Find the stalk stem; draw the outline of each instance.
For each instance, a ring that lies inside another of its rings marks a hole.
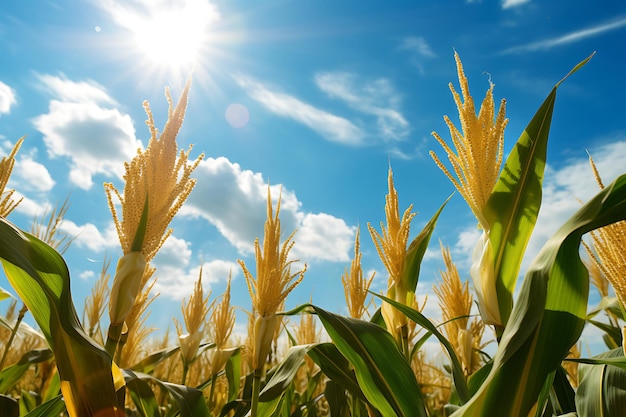
[[[257,412],[259,400],[260,388],[263,370],[262,366],[254,370],[253,379],[252,393],[251,404],[251,417],[256,417],[258,416]]]
[[[25,315],[29,308],[23,303],[22,307],[18,313],[15,324],[13,328],[9,339],[6,345],[1,359],[0,360],[0,370],[4,369],[4,364],[10,348],[14,340],[17,333],[19,327]]]

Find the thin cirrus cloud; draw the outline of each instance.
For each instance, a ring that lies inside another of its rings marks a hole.
[[[315,84],[330,97],[344,102],[351,108],[361,113],[375,118],[379,138],[386,140],[396,141],[405,139],[409,133],[409,124],[399,110],[401,100],[400,96],[395,90],[390,80],[383,78],[372,80],[362,80],[354,74],[343,72],[321,72],[315,75]]]
[[[508,9],[512,8],[517,7],[530,2],[530,0],[502,0],[501,5],[502,9]]]
[[[502,54],[510,54],[546,50],[565,45],[581,41],[594,36],[598,36],[607,32],[620,29],[626,26],[626,17],[621,18],[584,29],[576,31],[560,36],[509,48],[502,51]]]
[[[115,107],[116,102],[111,98],[103,87],[94,82],[76,82],[61,76],[42,75],[38,77],[41,85],[55,97],[50,101],[48,113],[37,116],[33,121],[34,125],[42,134],[50,158],[67,158],[70,164],[69,179],[75,186],[88,190],[93,184],[92,177],[97,174],[121,178],[123,171],[124,161],[131,159],[141,145],[140,141],[136,139],[133,123],[129,115],[123,114]]]
[[[284,93],[273,91],[265,85],[250,78],[240,75],[235,77],[237,84],[245,90],[250,97],[261,104],[266,108],[277,115],[291,119],[308,127],[330,141],[348,145],[361,145],[365,135],[362,129],[346,119],[317,108],[293,96]]]
[[[200,163],[194,174],[198,181],[196,187],[181,210],[181,215],[203,218],[216,227],[221,234],[242,254],[252,254],[254,240],[262,237],[264,223],[266,218],[268,187],[267,182],[261,174],[246,170],[224,157],[208,158]],[[349,260],[355,229],[347,225],[344,220],[326,213],[310,213],[304,212],[294,192],[276,184],[271,186],[271,193],[274,209],[279,195],[281,196],[281,207],[280,216],[282,230],[287,233],[297,230],[292,254],[303,261],[318,260],[336,262],[344,262]]]

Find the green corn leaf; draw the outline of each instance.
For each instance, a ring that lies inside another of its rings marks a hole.
[[[139,389],[136,393],[142,402],[142,406],[146,406],[146,410],[151,410],[157,405],[147,390],[151,389],[147,383],[151,383],[157,385],[164,391],[168,393],[178,406],[178,415],[185,417],[209,417],[210,413],[204,399],[202,391],[194,388],[162,381],[149,375],[129,370],[122,370],[127,383],[131,382],[131,386]]]
[[[447,351],[451,361],[452,374],[454,385],[461,403],[465,403],[469,398],[469,390],[466,383],[460,362],[450,342],[438,331],[436,326],[426,317],[418,311],[379,294],[371,293],[389,303],[406,315],[410,319],[437,337]]]
[[[361,389],[368,400],[384,417],[421,416],[426,417],[427,413],[419,387],[412,370],[390,334],[375,324],[368,322],[344,317],[330,313],[316,306],[311,306],[320,319],[330,337],[338,349],[354,368],[357,380]]]
[[[43,417],[58,416],[66,409],[64,401],[62,396],[59,395],[41,404],[26,414],[21,415],[24,417]]]
[[[494,259],[494,269],[499,310],[503,325],[507,323],[513,304],[513,296],[523,256],[537,219],[542,197],[542,186],[549,132],[556,95],[557,87],[567,76],[553,88],[518,140],[508,157],[502,171],[485,208],[484,215],[489,227],[489,241],[493,249]],[[591,59],[591,55],[575,67],[568,76],[580,68]]]
[[[241,349],[237,348],[230,356],[227,361],[225,368],[225,372],[228,382],[228,401],[232,401],[236,399],[239,393],[239,387],[241,376]]]
[[[269,379],[260,394],[259,399],[262,402],[269,402],[282,395],[292,382],[296,375],[300,367],[304,362],[304,358],[309,347],[306,345],[298,345],[290,348],[279,365],[268,373]]]
[[[159,410],[159,406],[154,393],[148,382],[141,379],[131,370],[122,370],[128,391],[129,390],[132,400],[141,416],[146,417],[158,417],[162,415]]]
[[[430,240],[438,219],[445,206],[451,198],[450,195],[444,202],[420,232],[414,239],[409,246],[406,253],[401,276],[401,287],[408,293],[414,293],[418,282],[421,264],[429,244]]]
[[[144,373],[148,374],[152,372],[157,365],[171,356],[180,350],[180,346],[178,344],[177,346],[165,348],[158,351],[152,353],[144,358],[139,362],[130,368],[132,371]]]
[[[453,416],[497,415],[502,416],[526,416],[536,402],[540,391],[548,375],[558,367],[572,346],[579,338],[585,323],[589,289],[589,275],[580,257],[579,251],[582,235],[592,230],[626,219],[626,175],[622,175],[600,192],[573,215],[546,244],[530,266],[495,356],[492,370],[476,395]]]
[[[617,417],[626,415],[626,360],[621,347],[597,356],[589,360],[575,360],[582,363],[579,367],[579,385],[576,396],[576,408],[579,417]]]
[[[309,357],[319,366],[322,372],[336,384],[349,392],[353,396],[363,401],[368,401],[360,388],[353,369],[347,359],[342,355],[334,344],[330,343],[320,343],[311,347],[308,352]]]
[[[52,351],[48,349],[38,349],[25,353],[18,362],[1,370],[0,373],[0,393],[5,394],[19,381],[24,374],[31,366],[48,360],[53,357]]]
[[[5,219],[1,218],[0,223],[0,256],[7,278],[23,302],[27,305],[54,353],[67,408],[71,416],[89,416],[107,412],[112,415],[124,413],[118,404],[116,393],[120,380],[114,381],[112,370],[112,360],[101,347],[97,346],[86,334],[80,324],[71,297],[69,272],[63,258],[51,247],[35,237],[18,229]]]

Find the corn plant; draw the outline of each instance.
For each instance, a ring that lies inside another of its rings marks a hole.
[[[517,298],[513,299],[523,258],[539,212],[550,125],[559,83],[552,89],[508,155],[504,159],[505,101],[496,107],[491,84],[477,113],[459,55],[455,54],[461,94],[450,84],[462,127],[445,118],[452,144],[434,132],[451,165],[431,153],[435,162],[467,202],[482,233],[475,250],[470,275],[474,287],[463,281],[444,242],[440,242],[445,268],[435,292],[444,313],[440,324],[424,315],[415,298],[422,261],[438,222],[445,219],[445,200],[418,234],[409,242],[413,204],[401,216],[390,166],[385,204],[386,222],[367,228],[389,277],[385,294],[370,292],[373,276],[363,277],[359,231],[356,235],[353,260],[342,276],[350,318],[322,309],[312,301],[285,312],[283,302],[304,277],[306,266],[294,273],[290,251],[297,242],[296,230],[281,242],[280,201],[273,207],[269,185],[264,236],[255,241],[255,270],[239,260],[252,301],[247,340],[233,340],[234,308],[230,303],[230,279],[225,293],[215,300],[203,292],[201,271],[192,294],[182,304],[184,323],[175,323],[177,339],[151,337],[145,325],[156,273],[149,263],[171,233],[168,225],[195,185],[192,173],[204,156],[190,162],[189,151],[177,151],[176,138],[184,117],[190,85],[188,81],[175,107],[168,92],[170,109],[163,133],[157,133],[149,106],[145,105],[151,137],[148,147],[127,164],[123,192],[106,183],[105,191],[123,251],[110,286],[107,261],[87,302],[81,323],[70,292],[70,272],[61,254],[73,240],[56,234],[67,205],[51,214],[47,226],[23,231],[6,218],[20,202],[6,187],[22,138],[0,163],[0,259],[13,291],[0,288],[0,303],[8,305],[0,323],[0,408],[9,416],[237,416],[330,416],[334,417],[455,416],[623,416],[626,409],[626,361],[623,348],[625,312],[626,173],[606,186],[591,159],[591,168],[600,188],[547,242],[525,272]],[[603,329],[608,351],[593,358],[581,358],[576,347],[586,322]],[[444,364],[426,363],[422,350],[424,343],[434,336],[448,357]],[[492,328],[497,346],[492,358],[484,352],[483,334]],[[588,308],[590,275],[603,297],[599,305]],[[581,259],[581,238],[589,232],[592,241],[584,243],[588,261]],[[30,313],[39,327],[33,330],[22,321]],[[285,323],[299,315],[299,325],[292,333]],[[103,334],[101,320],[108,307],[109,327]],[[471,318],[472,302],[477,302],[480,316]],[[322,325],[327,340],[323,342],[315,323]],[[573,68],[568,77],[588,62],[591,56]],[[286,347],[278,336],[286,333]],[[609,296],[609,283],[617,296]],[[609,321],[596,318],[605,313]]]

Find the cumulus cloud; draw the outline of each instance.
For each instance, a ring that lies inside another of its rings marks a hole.
[[[216,260],[194,264],[192,260],[192,252],[189,242],[171,235],[166,241],[161,249],[155,257],[153,264],[156,268],[155,276],[157,280],[153,290],[164,296],[178,300],[189,297],[193,290],[195,283],[198,279],[202,269],[202,281],[205,292],[210,291],[212,284],[226,281],[231,274],[234,280],[238,275],[241,268],[235,262]]]
[[[107,93],[104,88],[93,82],[75,82],[62,77],[43,75],[39,77],[43,85],[58,98],[50,101],[48,113],[34,118],[34,125],[42,134],[50,158],[68,158],[70,162],[69,180],[80,188],[88,189],[93,185],[92,176],[99,174],[122,177],[124,161],[131,159],[141,144],[135,137],[135,130],[130,116],[122,114],[118,109],[107,107],[116,103]]]
[[[248,94],[252,98],[277,115],[291,119],[306,126],[315,131],[328,140],[348,145],[360,145],[365,135],[361,129],[348,120],[317,108],[288,94],[273,91],[263,84],[243,76],[238,76],[234,79]]]
[[[10,113],[11,108],[16,102],[16,96],[14,91],[11,87],[4,83],[0,81],[0,115],[4,113],[6,114]]]
[[[225,238],[242,253],[247,254],[253,252],[253,243],[256,238],[262,238],[264,222],[266,218],[267,190],[267,182],[260,173],[244,170],[238,164],[230,162],[226,157],[209,158],[201,162],[195,172],[198,182],[194,190],[181,210],[182,215],[201,217],[207,220],[216,227]],[[355,230],[340,219],[325,213],[305,213],[294,192],[282,187],[281,208],[280,216],[282,229],[286,234],[298,228],[293,254],[305,261],[312,259],[332,261],[348,261]],[[281,185],[272,185],[271,192],[274,205],[281,191]]]
[[[107,249],[119,247],[119,241],[115,227],[112,221],[102,230],[92,223],[87,223],[79,225],[72,221],[64,218],[59,229],[71,238],[75,238],[73,245],[82,248],[86,248],[93,252],[100,253]]]
[[[390,80],[383,78],[372,80],[362,80],[354,74],[343,72],[321,72],[315,75],[316,86],[332,98],[341,100],[350,107],[357,111],[375,118],[378,131],[378,136],[386,140],[400,140],[406,138],[409,133],[409,123],[399,110],[401,99],[400,95],[396,92]]]
[[[12,176],[20,185],[20,188],[25,191],[44,192],[50,191],[53,187],[55,183],[46,167],[42,164],[36,161],[29,155],[17,158]]]

